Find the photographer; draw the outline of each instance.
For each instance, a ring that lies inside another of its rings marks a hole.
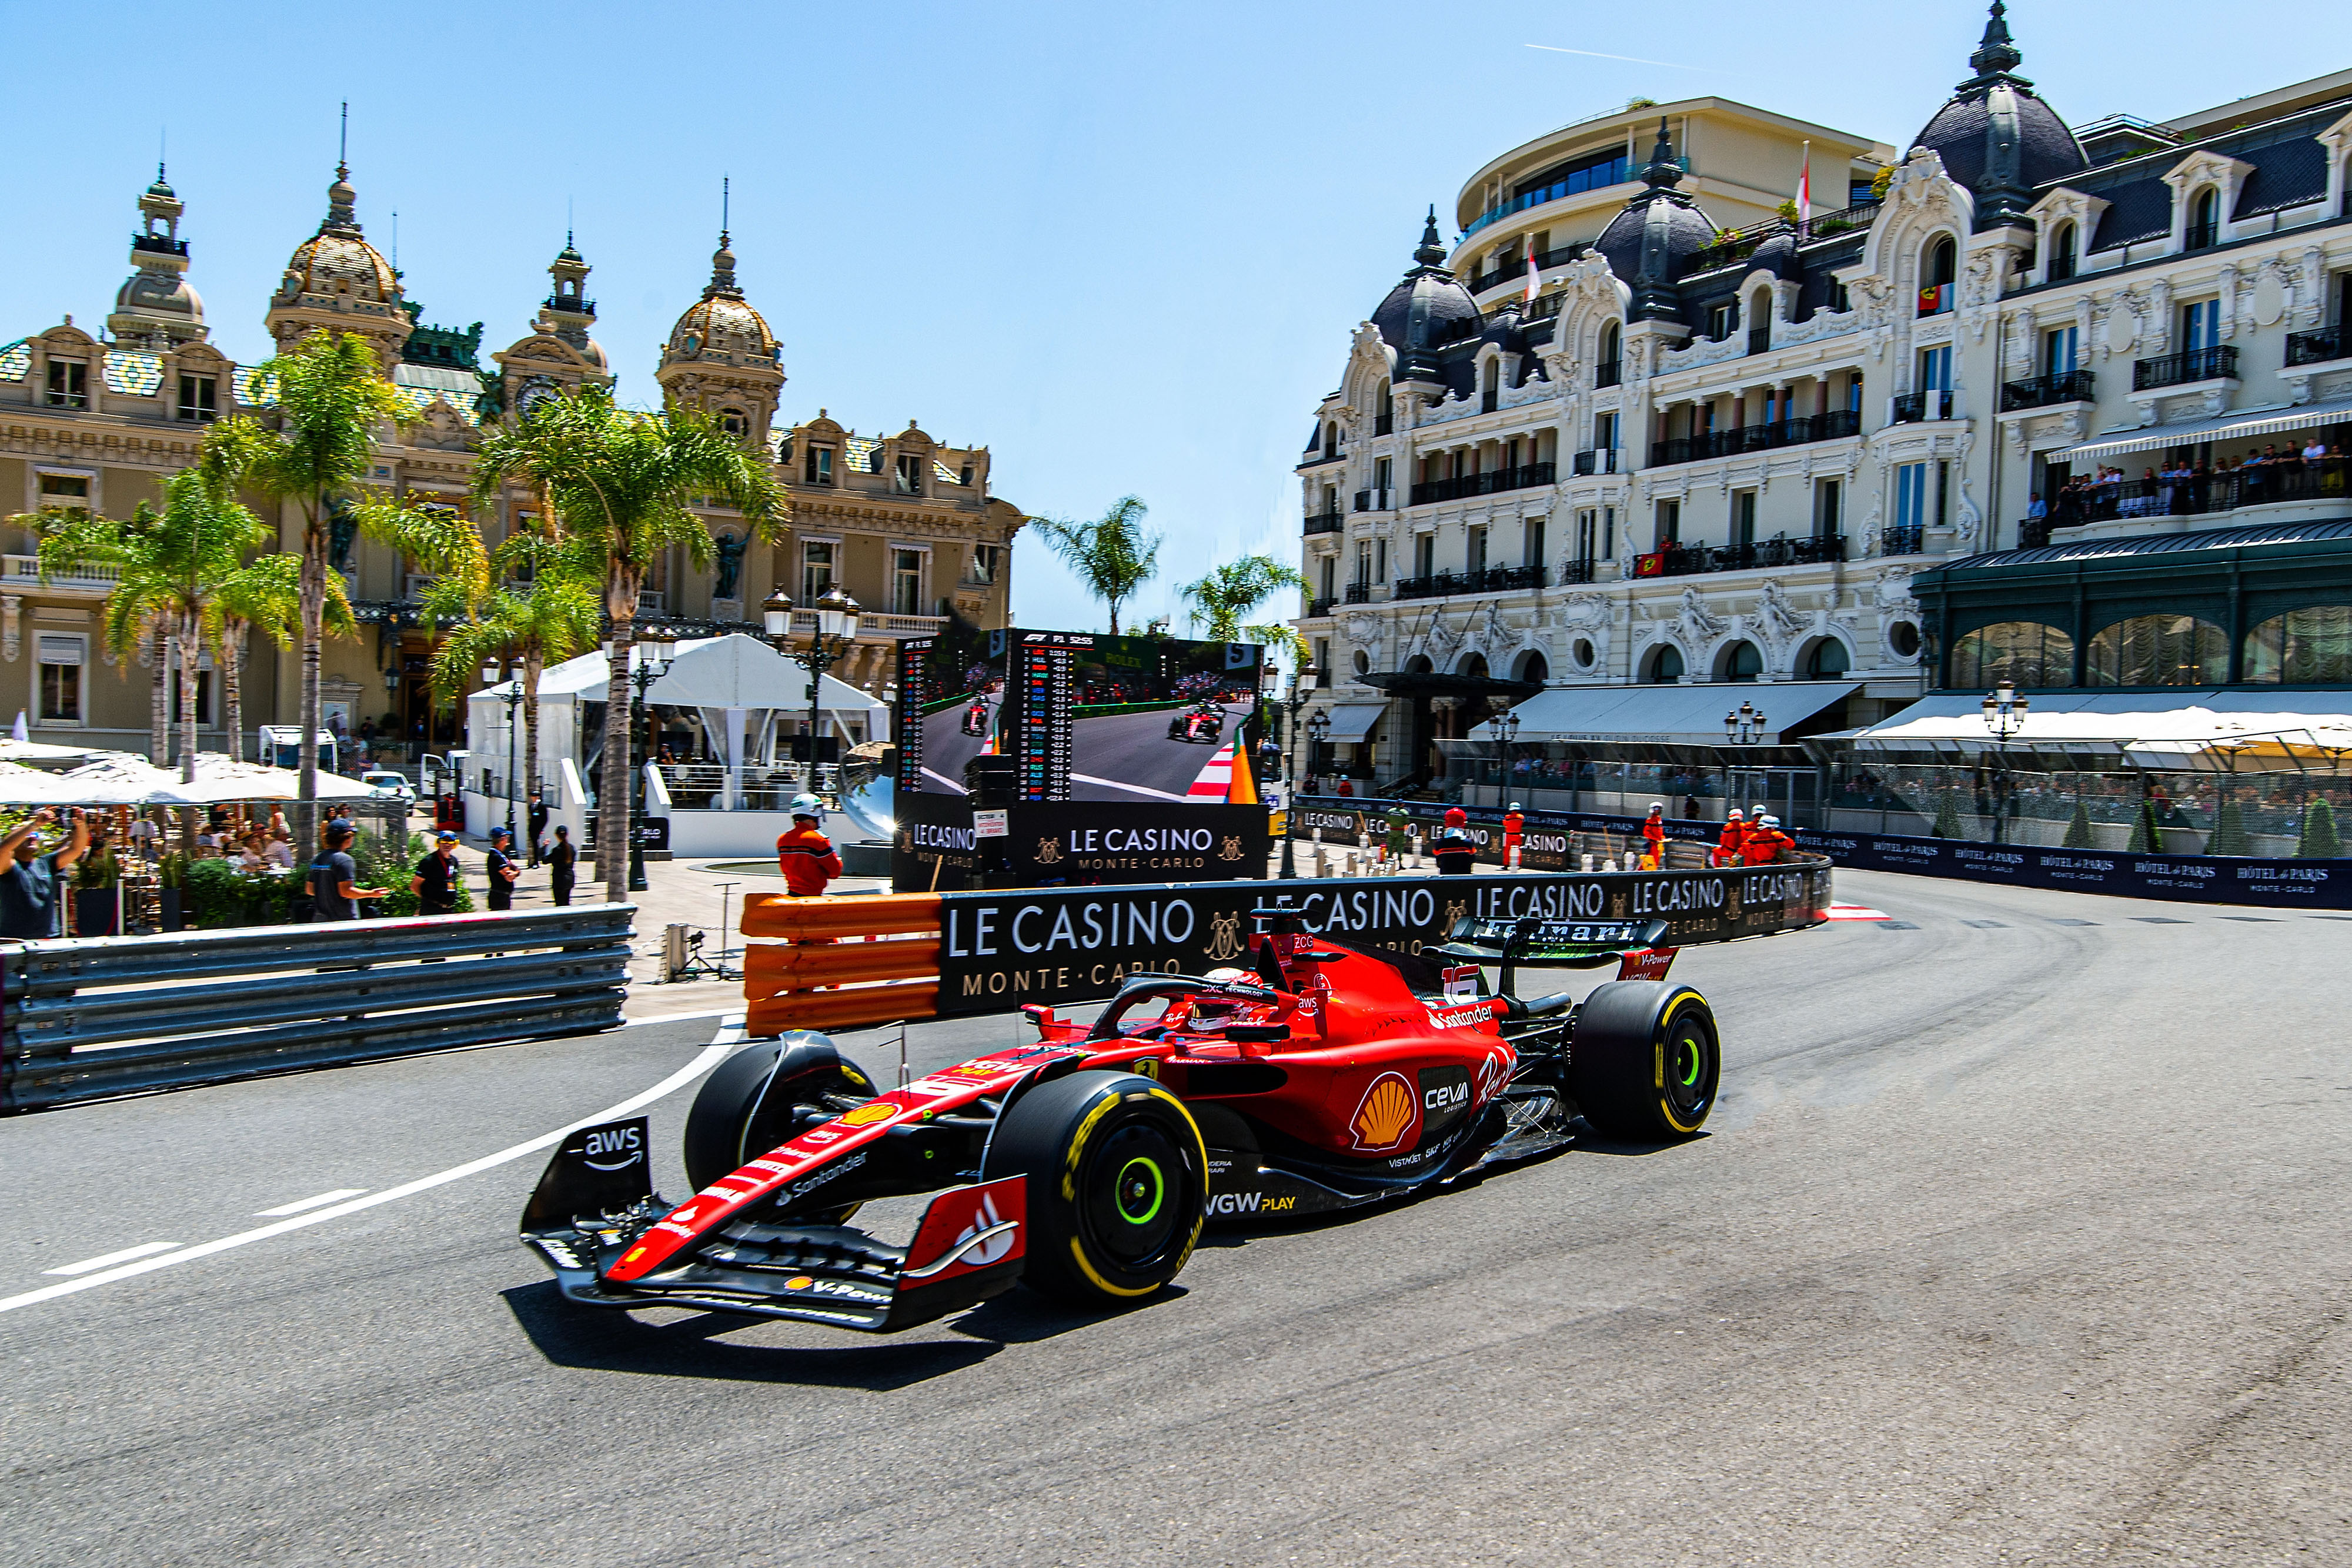
[[[37,829],[57,823],[57,810],[45,808],[0,840],[0,938],[21,940],[47,939],[59,935],[61,912],[60,874],[82,856],[89,843],[89,825],[80,809],[67,808],[72,829],[62,846],[46,854],[28,854],[28,842]]]

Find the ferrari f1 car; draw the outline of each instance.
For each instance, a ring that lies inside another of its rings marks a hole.
[[[1171,740],[1214,744],[1221,739],[1227,715],[1223,707],[1214,701],[1205,700],[1179,712],[1169,725],[1168,736]]]
[[[987,733],[990,713],[986,699],[982,697],[974,699],[965,709],[960,726],[961,733],[966,736],[978,736]]]
[[[523,1213],[520,1239],[554,1270],[562,1296],[585,1306],[697,1308],[887,1332],[937,1319],[1023,1283],[1076,1303],[1099,1308],[1150,1295],[1178,1276],[1207,1224],[1282,1220],[1369,1205],[1565,1147],[1583,1124],[1608,1139],[1669,1142],[1696,1134],[1716,1100],[1719,1054],[1716,1019],[1698,991],[1654,977],[1604,982],[1584,998],[1516,996],[1514,972],[1529,965],[1591,967],[1622,958],[1621,972],[1664,973],[1663,922],[1461,921],[1449,935],[1442,995],[1417,993],[1392,962],[1311,935],[1288,906],[1257,910],[1252,968],[1132,978],[1090,1024],[1027,1007],[1039,1039],[881,1092],[822,1034],[748,1042],[707,1078],[688,1113],[683,1156],[697,1194],[675,1207],[652,1194],[644,1118],[575,1130],[558,1149]],[[888,1244],[847,1222],[864,1201],[937,1191],[906,1245]],[[1486,994],[1485,966],[1500,965],[1498,990]]]

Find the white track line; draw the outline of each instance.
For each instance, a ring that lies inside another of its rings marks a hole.
[[[730,1039],[704,1048],[693,1061],[651,1088],[604,1110],[541,1136],[408,1183],[277,1221],[272,1224],[0,1300],[1,1313],[93,1287],[212,1255],[437,1187],[550,1147],[578,1128],[617,1119],[675,1091],[705,1072],[734,1050],[740,1041]]]
[[[138,1259],[174,1250],[184,1244],[176,1242],[149,1242],[80,1262],[43,1270],[44,1274],[62,1276],[78,1276]]]
[[[1117,789],[1151,799],[1183,803],[1195,803],[1193,797],[1169,792],[1140,785],[1075,773],[1069,776],[1076,782]]]
[[[360,1196],[369,1190],[346,1188],[333,1190],[257,1212],[256,1218],[283,1218],[344,1199]]]

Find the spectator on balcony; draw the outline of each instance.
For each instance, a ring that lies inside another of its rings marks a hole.
[[[2036,491],[2030,494],[2026,516],[2029,521],[2037,524],[2043,522],[2048,517],[2049,509],[2040,492]]]

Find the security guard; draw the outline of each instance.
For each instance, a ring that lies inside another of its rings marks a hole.
[[[1780,831],[1779,818],[1768,815],[1760,818],[1759,824],[1748,833],[1743,851],[1744,859],[1748,864],[1767,864],[1776,862],[1782,847],[1794,847],[1794,840]]]
[[[803,794],[792,801],[793,828],[776,841],[780,865],[791,896],[816,896],[824,894],[829,882],[842,873],[843,864],[829,839],[820,831],[823,805],[814,796]]]
[[[1525,821],[1521,803],[1514,801],[1509,804],[1502,823],[1504,833],[1504,864],[1507,869],[1517,869],[1524,842]]]
[[[1742,809],[1732,808],[1727,811],[1726,824],[1719,838],[1713,862],[1718,866],[1743,864],[1745,845],[1748,831]]]
[[[1647,817],[1641,826],[1641,834],[1644,841],[1642,863],[1642,869],[1655,870],[1662,868],[1665,833],[1663,802],[1654,802],[1649,805]]]

